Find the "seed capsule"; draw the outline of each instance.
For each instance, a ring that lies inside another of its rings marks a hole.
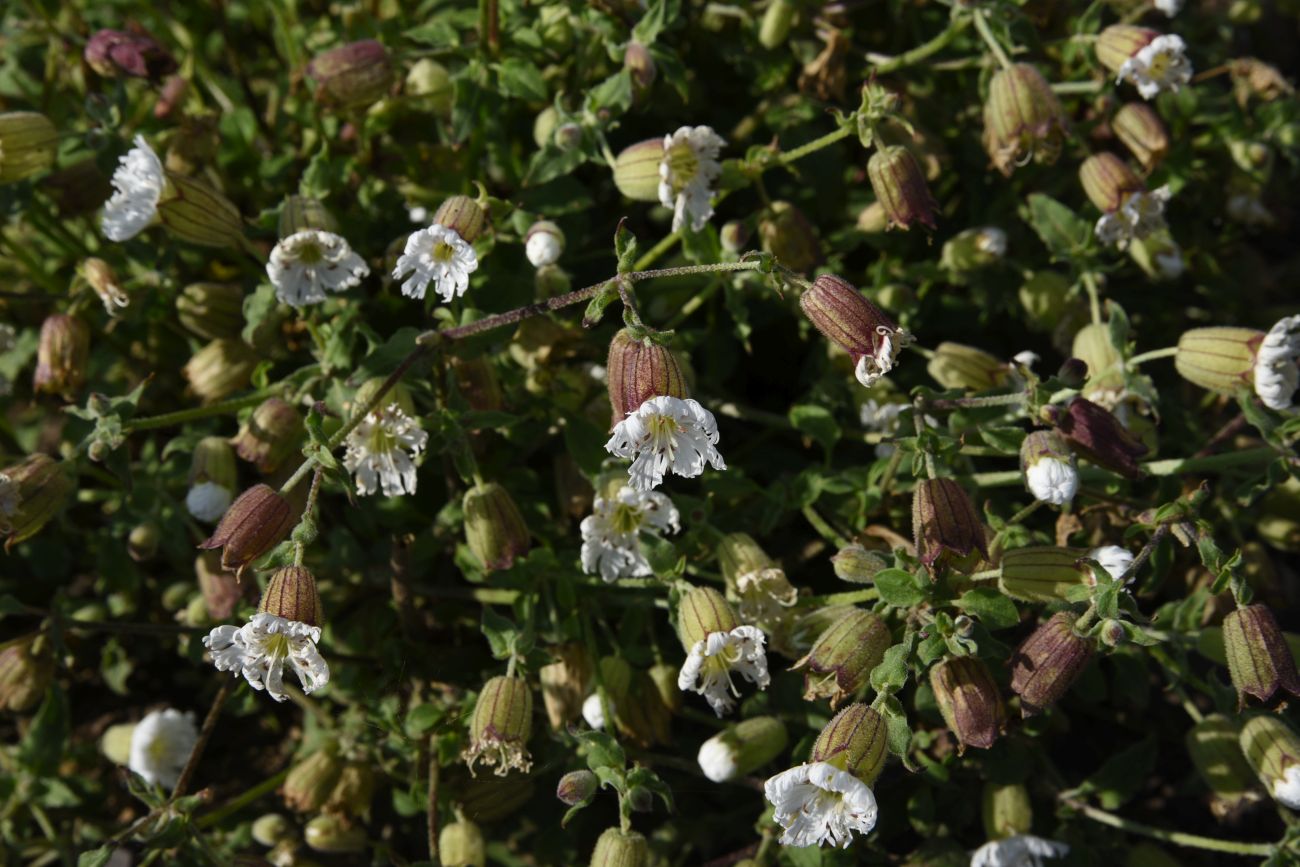
[[[1022,715],[1026,717],[1037,714],[1054,703],[1066,693],[1092,657],[1093,648],[1092,641],[1074,634],[1074,615],[1060,611],[1023,641],[1010,660],[1012,671],[1011,689],[1021,698]]]
[[[1136,460],[1148,452],[1148,448],[1126,429],[1112,413],[1086,398],[1075,397],[1063,412],[1057,407],[1052,407],[1051,417],[1057,429],[1075,452],[1096,464],[1131,479],[1139,478],[1142,471]]]
[[[781,265],[801,273],[810,271],[823,259],[819,240],[812,224],[800,209],[787,201],[775,201],[759,222],[758,231],[762,249],[774,256]]]
[[[317,750],[292,766],[281,788],[282,798],[289,809],[299,812],[315,812],[322,808],[337,783],[343,764],[337,753],[337,747],[331,744]]]
[[[242,307],[244,299],[243,289],[237,284],[195,283],[187,285],[176,297],[176,307],[179,320],[184,327],[201,337],[213,340],[238,338],[244,326]]]
[[[507,490],[497,482],[480,483],[467,491],[463,501],[464,520],[467,546],[487,571],[510,569],[517,558],[526,554],[531,544],[529,531],[521,513]]]
[[[376,40],[362,40],[344,45],[317,55],[307,67],[307,73],[318,84],[314,95],[318,102],[339,106],[348,109],[364,109],[385,96],[392,81],[392,64],[386,48]]]
[[[905,231],[918,222],[932,230],[936,227],[937,204],[929,190],[922,169],[910,151],[905,146],[884,146],[875,152],[868,162],[868,175],[878,201],[882,204],[892,226]]]
[[[962,487],[954,479],[938,478],[917,482],[912,505],[914,539],[919,557],[926,566],[933,569],[951,565],[961,571],[974,565],[972,554],[978,552],[987,560],[988,554],[984,526],[974,505]]]
[[[964,656],[951,658],[933,667],[930,672],[930,682],[942,715],[948,727],[958,739],[960,752],[969,746],[983,749],[992,748],[1006,723],[1002,700],[992,676],[984,662],[975,657]]]
[[[90,337],[88,327],[75,316],[64,314],[52,314],[42,323],[37,352],[37,364],[33,380],[33,390],[37,393],[55,394],[70,398],[74,397],[84,385],[90,346]]]
[[[836,576],[849,583],[862,584],[872,583],[876,574],[889,566],[884,557],[859,545],[851,544],[839,550],[831,559]]]
[[[1030,64],[1016,64],[995,74],[989,85],[989,95],[984,107],[984,145],[995,167],[1008,177],[1016,167],[1031,160],[1046,164],[1054,163],[1059,155],[1068,132],[1068,125],[1059,100],[1039,71]]]
[[[1223,638],[1231,678],[1239,699],[1239,706],[1244,706],[1247,694],[1267,702],[1280,688],[1300,698],[1300,682],[1294,658],[1272,611],[1264,604],[1251,604],[1228,613],[1223,622]]]
[[[297,517],[288,501],[275,490],[264,484],[258,484],[244,491],[226,511],[212,536],[197,546],[205,550],[221,549],[221,568],[234,571],[241,578],[244,569],[267,553],[287,536],[296,522]]]
[[[831,624],[818,638],[806,655],[792,666],[792,670],[806,669],[804,681],[804,699],[812,701],[828,697],[833,709],[868,683],[871,672],[881,661],[892,640],[888,627],[876,614],[854,608]]]

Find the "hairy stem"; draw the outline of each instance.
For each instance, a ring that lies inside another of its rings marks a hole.
[[[1181,846],[1246,856],[1268,856],[1274,853],[1275,846],[1271,844],[1227,840],[1162,829],[1124,818],[1070,798],[1064,798],[1064,803],[1094,821],[1122,830]]]
[[[977,30],[1002,68],[1007,69],[1013,65],[1009,57],[990,29],[983,9],[978,7],[973,10],[973,22]]]
[[[188,422],[211,417],[233,414],[245,408],[257,405],[268,398],[279,396],[286,390],[282,383],[247,394],[241,397],[200,407],[153,416],[128,420],[123,425],[124,434],[179,425]]]
[[[928,41],[899,55],[892,56],[868,53],[867,60],[873,64],[873,71],[878,75],[887,74],[923,61],[941,51],[963,32],[970,23],[970,19],[963,16],[952,18],[947,28]]]

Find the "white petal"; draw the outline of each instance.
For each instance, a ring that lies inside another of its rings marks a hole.
[[[197,741],[198,733],[192,713],[183,713],[174,709],[150,712],[133,728],[129,752],[128,767],[151,784],[157,783],[169,790],[175,785]]]
[[[101,223],[103,233],[109,240],[117,242],[128,240],[143,231],[155,218],[159,201],[166,186],[165,172],[157,156],[141,135],[134,137],[134,147],[121,159],[112,179],[115,192],[105,205]]]
[[[208,481],[192,486],[186,495],[186,506],[191,515],[198,520],[207,523],[216,523],[223,516],[233,500],[233,492],[224,486]]]
[[[1088,558],[1096,561],[1113,579],[1118,580],[1134,561],[1134,555],[1126,549],[1112,545],[1093,548],[1088,554]]]
[[[1290,765],[1285,771],[1283,777],[1274,781],[1272,788],[1272,794],[1275,800],[1293,810],[1300,810],[1300,765]]]
[[[405,274],[412,274],[402,285],[401,290],[404,295],[418,299],[424,298],[430,283],[446,303],[463,294],[468,289],[469,275],[478,268],[477,254],[454,230],[435,224],[427,228],[413,233],[408,237],[403,254],[399,257],[392,275],[394,279],[402,279]]]
[[[1050,457],[1042,457],[1026,468],[1025,473],[1027,485],[1037,500],[1055,505],[1063,505],[1070,502],[1077,492],[1079,480],[1077,471],[1069,462]]]
[[[704,775],[713,782],[724,782],[735,778],[738,774],[735,748],[724,739],[722,735],[717,735],[703,742],[698,752],[697,761]]]
[[[767,780],[765,784],[765,796],[774,807],[774,820],[785,829],[780,841],[784,845],[799,847],[818,846],[825,844],[847,848],[854,833],[867,834],[874,828],[878,815],[877,802],[869,787],[850,773],[826,763],[813,763],[790,769]]]
[[[415,458],[419,457],[428,442],[428,434],[420,428],[418,421],[407,415],[395,402],[373,412],[348,435],[343,463],[347,469],[355,474],[355,484],[360,495],[371,495],[381,488],[384,495],[389,497],[415,493],[417,482]]]
[[[297,232],[281,240],[272,251],[266,269],[269,280],[275,288],[277,297],[281,302],[297,307],[324,301],[328,292],[339,292],[357,285],[369,272],[369,267],[350,247],[344,238],[334,233],[314,229]]]
[[[1254,385],[1256,393],[1267,406],[1278,411],[1290,410],[1300,379],[1300,315],[1285,317],[1275,324],[1267,333],[1258,350],[1254,371]]]

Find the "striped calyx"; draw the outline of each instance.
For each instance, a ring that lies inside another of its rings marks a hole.
[[[1094,652],[1093,642],[1074,633],[1074,616],[1067,612],[1059,612],[1025,639],[1012,656],[1010,663],[1012,670],[1011,688],[1021,698],[1021,710],[1024,717],[1035,715],[1053,704],[1065,694],[1084,669]]]
[[[968,494],[955,480],[946,478],[921,480],[914,491],[913,508],[913,521],[914,541],[921,561],[932,569],[939,565],[949,565],[962,570],[972,567],[975,551],[988,558],[984,526],[976,509]]]
[[[247,566],[267,553],[289,534],[296,520],[293,508],[283,496],[265,484],[258,484],[245,491],[227,509],[212,536],[197,546],[202,550],[221,549],[221,568],[234,571],[240,577]]]
[[[1176,370],[1185,379],[1205,389],[1223,394],[1234,394],[1240,390],[1253,388],[1255,365],[1259,348],[1265,337],[1265,333],[1254,329],[1235,327],[1205,327],[1188,330],[1180,336],[1174,360]]]
[[[206,183],[174,172],[167,172],[167,188],[158,203],[158,220],[169,232],[182,240],[199,245],[222,248],[237,246],[243,238],[243,222],[237,207],[220,192]]]
[[[1272,611],[1264,604],[1251,604],[1230,612],[1223,621],[1223,637],[1230,675],[1239,697],[1239,704],[1244,705],[1247,694],[1266,702],[1280,689],[1300,698],[1300,678],[1290,648]]]
[[[1053,546],[1029,546],[1006,551],[1002,557],[999,587],[1004,594],[1018,600],[1030,602],[1048,602],[1065,600],[1070,589],[1088,583],[1089,569],[1080,562],[1087,554],[1085,550]]]
[[[514,768],[527,773],[532,763],[527,748],[527,742],[531,734],[533,701],[531,691],[526,681],[516,676],[498,676],[492,678],[483,686],[470,721],[470,743],[463,756],[473,774],[475,762],[482,761],[486,766],[495,767],[497,776],[504,776]]]
[[[883,717],[871,707],[862,703],[854,703],[843,708],[826,724],[813,746],[810,756],[812,762],[825,762],[849,772],[869,786],[873,783],[883,769],[887,756],[887,726]]]
[[[716,632],[729,633],[739,625],[739,619],[732,605],[717,591],[707,587],[694,587],[682,597],[679,607],[679,636],[684,650],[689,654],[698,643],[706,640],[708,635]]]
[[[1005,175],[1010,175],[1015,168],[1031,160],[1050,164],[1058,158],[1068,131],[1065,115],[1060,102],[1050,85],[1034,66],[1027,64],[1016,64],[995,74],[989,85],[989,94],[984,106],[984,145],[995,167]]]
[[[805,699],[812,701],[827,697],[834,708],[867,684],[871,672],[881,662],[892,641],[889,629],[881,618],[870,612],[855,608],[847,612],[826,628],[803,658],[796,662],[791,670],[805,670]]]
[[[1101,152],[1088,157],[1080,167],[1079,178],[1086,194],[1097,208],[1106,213],[1114,212],[1134,193],[1145,191],[1145,184],[1126,163],[1113,153]]]
[[[665,155],[665,147],[663,138],[647,139],[626,148],[616,157],[613,173],[616,186],[626,198],[636,201],[659,202],[660,167]]]
[[[611,428],[637,410],[647,399],[659,396],[669,396],[681,399],[689,398],[690,393],[682,368],[670,350],[648,338],[638,337],[629,329],[625,328],[616,333],[610,344],[607,365],[608,392],[612,409]]]
[[[528,528],[517,506],[507,490],[497,482],[478,483],[466,493],[463,502],[464,521],[467,545],[487,571],[509,569],[517,558],[528,552],[531,542]]]
[[[892,227],[907,230],[917,222],[932,230],[936,227],[937,204],[928,188],[923,170],[914,156],[905,146],[893,145],[879,148],[868,161],[868,176],[877,199],[883,207]]]
[[[975,657],[964,656],[950,658],[933,667],[930,672],[930,682],[939,708],[947,726],[958,739],[960,753],[967,747],[986,749],[993,747],[1006,722],[1003,703],[990,671],[983,661]]]
[[[310,571],[300,566],[289,566],[277,570],[272,576],[259,604],[259,611],[311,626],[320,626],[323,620],[320,599],[315,578]]]

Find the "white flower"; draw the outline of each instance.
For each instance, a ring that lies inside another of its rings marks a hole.
[[[222,485],[209,481],[192,486],[186,495],[186,506],[193,518],[206,523],[216,523],[225,514],[233,499],[233,491]]]
[[[322,302],[326,299],[326,291],[339,292],[359,284],[362,278],[369,274],[369,267],[350,247],[345,239],[336,234],[316,229],[307,229],[293,234],[279,241],[271,253],[266,269],[267,275],[275,289],[277,300],[295,307]]]
[[[1167,228],[1164,216],[1164,208],[1170,197],[1168,186],[1163,186],[1153,191],[1147,192],[1138,191],[1131,194],[1118,209],[1100,217],[1095,227],[1096,237],[1105,244],[1122,246],[1135,239],[1144,239]]]
[[[1077,492],[1079,481],[1077,470],[1067,461],[1051,457],[1041,457],[1025,469],[1026,482],[1036,500],[1055,505],[1063,505],[1069,503]]]
[[[1013,356],[1013,361],[1020,365],[1028,368],[1032,367],[1042,359],[1036,352],[1028,350],[1024,350]]]
[[[535,231],[527,238],[525,249],[527,259],[534,267],[539,268],[553,264],[559,259],[563,249],[563,244],[558,236],[548,231]]]
[[[714,416],[694,399],[681,399],[669,396],[659,396],[647,400],[635,411],[617,424],[606,448],[612,455],[633,460],[629,470],[630,484],[636,490],[647,491],[657,487],[669,470],[682,477],[692,478],[701,474],[706,463],[718,470],[724,470],[726,465],[716,448],[719,438]]]
[[[1005,231],[996,227],[983,227],[978,232],[976,238],[976,247],[982,253],[995,258],[1001,258],[1006,254],[1008,241]]]
[[[702,771],[709,780],[719,783],[734,779],[738,772],[737,756],[734,747],[721,735],[715,735],[704,742],[698,751],[697,760]]]
[[[737,612],[743,622],[758,624],[778,624],[784,620],[790,608],[798,602],[798,590],[792,586],[783,570],[773,567],[744,573],[736,577]]]
[[[1126,80],[1135,85],[1143,98],[1149,100],[1155,97],[1163,90],[1177,91],[1181,86],[1190,82],[1193,70],[1187,55],[1184,41],[1178,35],[1160,35],[1127,60],[1120,68],[1117,80]]]
[[[720,174],[719,150],[727,143],[708,126],[683,127],[664,139],[664,156],[659,168],[660,177],[659,198],[661,203],[674,211],[672,231],[679,231],[689,222],[692,231],[699,231],[713,214],[712,200],[714,183]]]
[[[1300,765],[1290,765],[1285,770],[1283,776],[1274,780],[1271,787],[1271,792],[1274,799],[1283,805],[1293,810],[1300,810]]]
[[[1265,336],[1258,350],[1254,370],[1254,386],[1256,393],[1267,407],[1279,411],[1284,411],[1292,408],[1292,400],[1300,381],[1300,315],[1285,317],[1274,325]]]
[[[170,709],[154,711],[145,716],[133,729],[130,744],[128,767],[150,784],[159,784],[168,790],[174,787],[197,742],[198,734],[193,714]]]
[[[798,766],[769,778],[765,784],[765,796],[774,807],[774,820],[785,829],[779,841],[782,845],[798,847],[819,846],[826,843],[841,848],[847,847],[852,840],[854,832],[865,835],[874,828],[878,815],[878,806],[871,789],[854,775],[825,762],[817,762]]]
[[[765,689],[771,683],[764,648],[765,636],[759,628],[742,624],[728,632],[710,632],[706,638],[695,643],[679,673],[678,686],[681,691],[693,691],[704,696],[718,717],[722,717],[734,704],[732,696],[740,696],[731,678],[732,670],[738,672],[761,689]]]
[[[1154,5],[1156,9],[1164,13],[1168,17],[1172,18],[1180,12],[1183,5],[1183,0],[1154,0]]]
[[[101,223],[103,234],[111,241],[120,242],[128,240],[147,228],[155,218],[159,201],[166,186],[166,176],[161,162],[142,136],[136,135],[133,148],[121,159],[111,181],[116,191],[105,205]]]
[[[581,713],[584,719],[593,730],[604,730],[606,723],[604,712],[604,708],[598,693],[593,693],[584,700]],[[612,698],[610,702],[612,711]]]
[[[599,575],[608,583],[622,577],[640,577],[652,575],[653,571],[640,548],[639,533],[643,531],[675,533],[679,531],[679,515],[668,496],[652,491],[638,491],[624,485],[613,499],[596,497],[592,513],[582,521],[580,527],[582,538],[581,561],[584,572]]]
[[[259,611],[242,627],[224,625],[216,627],[202,641],[211,652],[213,663],[219,671],[231,671],[244,677],[254,689],[265,690],[278,702],[288,697],[283,688],[284,665],[287,660],[298,678],[304,693],[310,694],[329,682],[329,668],[316,646],[321,634],[320,628]]]
[[[417,482],[415,459],[420,455],[428,440],[428,434],[421,429],[417,420],[413,419],[394,403],[385,408],[372,412],[348,435],[343,463],[348,470],[356,474],[355,482],[359,495],[370,495],[382,487],[383,494],[390,497],[415,493]]]
[[[1118,546],[1100,546],[1089,551],[1087,558],[1097,562],[1113,579],[1118,580],[1129,568],[1134,560],[1133,554],[1127,550]],[[1133,581],[1133,576],[1129,576],[1129,581]]]
[[[1044,858],[1056,858],[1066,855],[1069,851],[1069,845],[1028,835],[1015,835],[1010,837],[988,842],[973,853],[969,867],[1040,867]]]
[[[402,283],[402,295],[423,300],[430,283],[446,304],[467,291],[470,274],[478,268],[478,260],[474,249],[453,230],[434,223],[429,227],[412,233],[407,240],[403,254],[398,259],[393,274],[394,279],[400,279],[409,272],[411,276]]]
[[[428,207],[417,205],[408,207],[408,217],[410,222],[417,224],[422,224],[428,222],[429,216]]]
[[[19,489],[10,476],[4,473],[0,473],[0,532],[8,533],[11,529],[11,520],[18,510],[19,506]]]
[[[877,327],[876,331],[880,339],[873,353],[861,355],[855,367],[855,378],[866,388],[871,388],[883,377],[891,371],[901,350],[907,345],[906,334],[883,325]]]

